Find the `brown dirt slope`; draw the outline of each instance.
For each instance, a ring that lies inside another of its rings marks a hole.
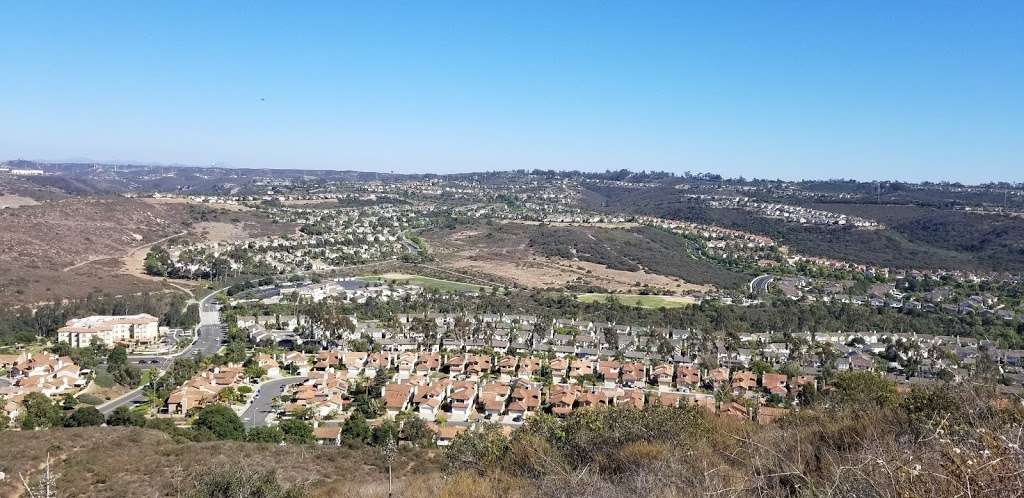
[[[19,304],[83,296],[96,290],[120,294],[161,288],[159,284],[119,274],[121,263],[115,259],[127,254],[134,248],[183,231],[187,213],[179,206],[155,206],[127,198],[105,197],[101,198],[74,198],[0,211],[0,304]],[[87,261],[91,263],[75,267]]]

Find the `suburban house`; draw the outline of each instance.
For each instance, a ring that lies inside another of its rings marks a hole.
[[[475,410],[474,409],[477,397],[477,386],[474,382],[468,381],[461,381],[454,384],[450,393],[451,405],[451,420],[460,421],[466,421]]]
[[[409,407],[414,391],[414,386],[410,384],[398,384],[390,383],[385,386],[382,394],[387,416],[393,418]]]
[[[321,425],[313,428],[314,437],[318,445],[335,446],[340,445],[341,439],[341,426],[325,426]]]

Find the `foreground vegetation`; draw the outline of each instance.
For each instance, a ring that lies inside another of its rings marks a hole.
[[[944,385],[915,391],[899,398],[893,386],[870,374],[851,374],[838,383],[827,406],[818,406],[764,427],[727,417],[711,418],[689,409],[650,407],[645,409],[611,408],[577,413],[565,419],[539,416],[507,438],[495,429],[461,435],[445,453],[445,471],[454,496],[589,497],[647,496],[668,497],[703,495],[754,496],[1016,496],[1024,483],[1024,453],[1021,449],[1021,407],[1000,407],[986,389]]]
[[[445,450],[433,449],[428,441],[403,442],[393,462],[396,496],[496,497],[743,496],[1016,496],[1024,483],[1024,452],[1021,448],[1024,414],[1019,403],[999,399],[983,379],[967,384],[939,384],[902,393],[891,383],[869,372],[841,373],[826,391],[802,393],[808,408],[764,426],[729,415],[713,416],[697,409],[652,406],[642,409],[611,407],[579,411],[563,419],[540,414],[509,435],[488,424],[459,436]],[[377,439],[405,438],[400,433],[356,436],[348,430],[341,447],[310,447],[306,438],[256,439],[224,413],[199,414],[191,431],[206,437],[185,437],[166,426],[153,430],[117,427],[0,433],[0,458],[7,472],[36,472],[48,451],[55,458],[61,495],[129,496],[168,496],[213,497],[387,496],[387,455]],[[0,493],[14,493],[11,482]]]

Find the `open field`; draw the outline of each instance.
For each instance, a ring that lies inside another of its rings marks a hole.
[[[510,281],[529,288],[551,288],[569,285],[592,286],[619,292],[635,292],[640,285],[654,287],[669,293],[703,292],[712,289],[709,285],[695,284],[677,276],[660,274],[638,266],[630,268],[613,268],[598,262],[570,259],[556,255],[543,254],[530,244],[532,235],[555,229],[534,224],[506,223],[491,226],[481,225],[454,229],[427,231],[422,234],[430,245],[431,253],[437,257],[440,265],[459,270],[492,275],[501,280]],[[556,230],[583,230],[566,226]]]
[[[421,276],[398,273],[385,273],[387,274],[357,277],[360,280],[370,282],[381,282],[394,281],[402,283],[420,286],[429,289],[433,289],[444,292],[478,292],[487,288],[485,286]]]
[[[16,195],[10,195],[0,194],[0,209],[7,208],[15,208],[25,206],[36,205],[40,203],[29,197]]]
[[[247,206],[239,204],[217,203],[209,203],[193,202],[187,199],[177,198],[141,198],[140,200],[148,204],[157,205],[185,205],[204,206],[213,209],[221,209],[231,211],[251,211],[254,209]]]
[[[244,227],[237,224],[222,222],[202,222],[194,225],[192,230],[207,240],[213,242],[235,242],[245,240],[249,237]]]
[[[625,305],[646,308],[674,308],[686,306],[697,303],[691,297],[680,296],[641,295],[617,294],[588,293],[586,294],[581,294],[576,298],[582,302],[603,302],[610,297]]]

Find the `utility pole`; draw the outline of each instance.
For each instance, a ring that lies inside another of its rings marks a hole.
[[[394,437],[390,437],[387,443],[382,450],[383,453],[388,466],[388,498],[393,498],[393,483],[392,466],[397,450],[397,446]]]
[[[52,475],[50,471],[50,455],[47,453],[45,468],[45,473],[38,484],[33,488],[19,471],[19,476],[30,498],[56,498],[56,475]]]

